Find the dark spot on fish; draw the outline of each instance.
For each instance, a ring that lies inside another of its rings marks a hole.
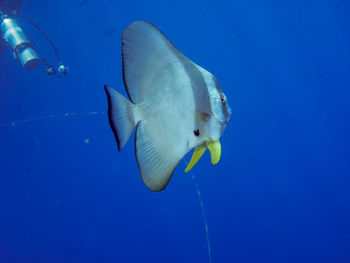
[[[199,129],[195,129],[197,130],[194,130],[194,135],[198,137],[200,134],[200,133]]]

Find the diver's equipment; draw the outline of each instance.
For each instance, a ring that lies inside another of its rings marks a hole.
[[[58,52],[53,42],[43,30],[35,23],[32,20],[25,16],[21,14],[18,14],[18,16],[25,20],[38,30],[44,37],[48,42],[52,48],[59,63],[58,71],[63,74],[67,74],[68,72],[68,67],[64,65]],[[44,63],[46,66],[46,70],[47,74],[51,75],[56,73],[57,71],[53,66],[48,64],[45,58],[42,55],[42,59]]]
[[[63,74],[67,74],[68,72],[68,67],[62,64],[58,67],[59,72]]]
[[[23,30],[19,25],[15,19],[9,17],[5,17],[1,22],[1,30],[3,34],[4,39],[9,43],[14,53],[15,58],[20,61],[25,70],[32,70],[36,68],[40,65],[40,60],[38,56],[25,34]]]
[[[0,10],[0,27],[4,38],[10,45],[14,53],[15,58],[19,60],[24,68],[27,70],[31,70],[36,68],[40,65],[40,61],[42,61],[47,69],[45,70],[48,75],[53,75],[58,72],[64,74],[68,74],[68,67],[64,65],[53,42],[51,40],[41,28],[30,19],[16,12],[13,13],[14,16],[17,16],[23,19],[29,23],[39,31],[49,43],[53,50],[58,61],[59,66],[57,70],[54,66],[48,63],[47,60],[35,42],[30,36],[29,34],[25,34],[24,31],[14,17],[10,17],[5,14]]]
[[[57,71],[55,69],[52,65],[47,65],[46,72],[49,76],[50,75],[56,74]]]

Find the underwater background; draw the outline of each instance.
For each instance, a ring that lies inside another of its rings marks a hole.
[[[275,0],[215,1],[202,0],[182,1],[93,1],[55,1],[33,0],[23,2],[19,11],[41,27],[53,41],[63,61],[69,68],[69,74],[46,75],[44,66],[33,71],[25,71],[13,57],[10,47],[0,38],[0,263],[109,262],[230,262],[238,263],[311,262],[350,263],[350,3],[346,0],[313,0],[279,1]],[[167,188],[161,192],[152,192],[142,182],[134,155],[133,139],[119,152],[107,118],[107,102],[103,87],[106,83],[126,96],[122,78],[121,47],[120,35],[123,29],[133,20],[148,20],[158,27],[186,56],[215,75],[224,91],[232,108],[232,117],[221,139],[222,157],[217,166],[211,166],[208,151],[188,175],[183,172],[190,157],[190,153],[179,164]],[[58,63],[52,49],[42,34],[27,22],[18,18],[18,22],[35,41],[50,62],[56,67]],[[207,221],[211,255],[208,251],[205,221]],[[199,187],[203,206],[197,193],[196,182]]]

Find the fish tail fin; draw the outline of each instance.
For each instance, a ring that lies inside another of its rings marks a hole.
[[[136,105],[130,101],[122,95],[110,87],[106,85],[104,86],[107,97],[108,103],[108,116],[109,122],[116,139],[119,151],[125,146],[135,127],[138,121],[135,117],[135,111]]]

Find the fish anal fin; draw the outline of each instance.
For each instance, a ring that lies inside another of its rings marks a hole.
[[[146,185],[153,191],[160,191],[164,189],[167,185],[177,165],[182,157],[175,154],[172,149],[168,149],[163,146],[157,145],[157,141],[151,137],[152,133],[148,130],[144,121],[140,121],[137,127],[135,139],[135,153],[139,169],[143,180]]]

